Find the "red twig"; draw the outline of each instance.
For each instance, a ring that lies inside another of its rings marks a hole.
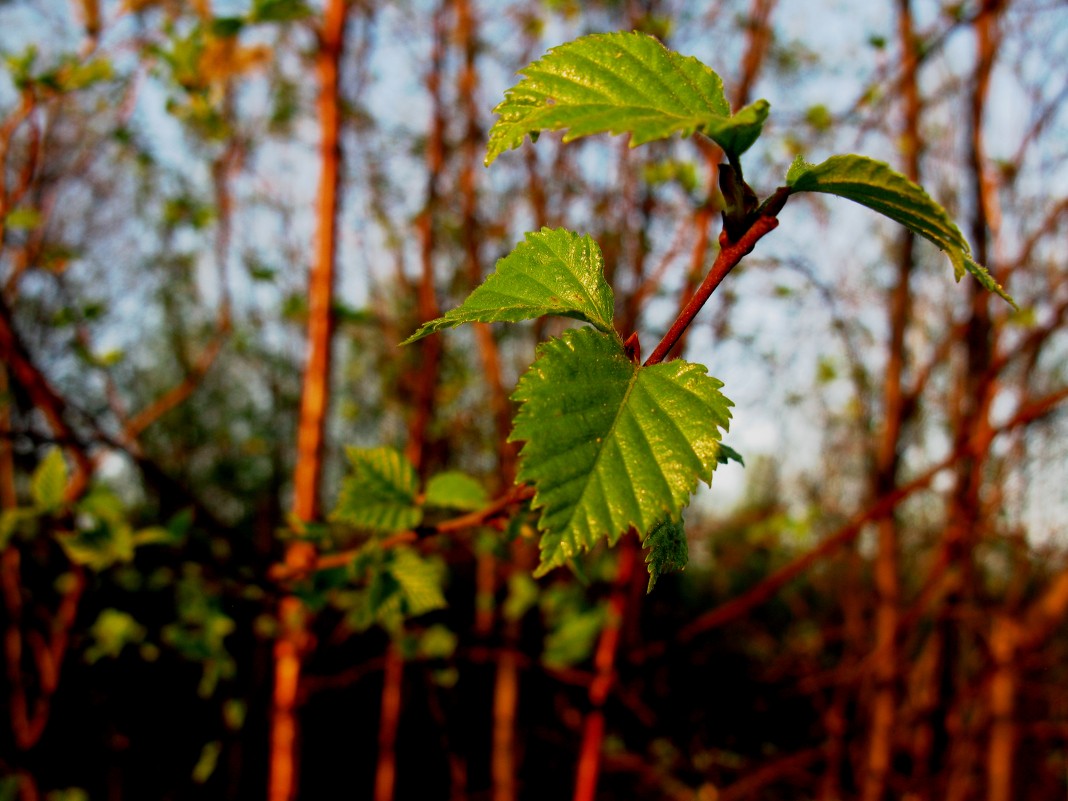
[[[663,361],[697,314],[729,272],[750,252],[758,241],[778,226],[778,219],[771,214],[759,215],[746,232],[735,242],[729,242],[725,231],[720,234],[721,249],[709,273],[645,363],[646,367]]]

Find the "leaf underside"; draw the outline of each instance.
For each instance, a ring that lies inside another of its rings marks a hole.
[[[68,470],[61,449],[57,447],[53,447],[35,470],[31,482],[31,492],[35,505],[39,510],[47,512],[52,511],[62,505],[68,480]]]
[[[688,561],[688,547],[683,522],[667,519],[656,524],[644,539],[643,546],[646,551],[645,560],[649,576],[647,592],[651,592],[660,576],[670,572],[677,572],[684,569]]]
[[[442,565],[434,560],[423,557],[410,548],[396,548],[393,553],[388,566],[388,570],[398,585],[406,607],[405,611],[408,615],[415,616],[421,615],[433,610],[443,608],[447,605],[442,588],[445,572]]]
[[[425,505],[446,509],[453,509],[465,511],[473,511],[481,508],[487,504],[488,500],[485,490],[475,479],[465,473],[457,471],[447,471],[435,475],[427,483],[425,495]]]
[[[416,504],[418,477],[412,465],[396,450],[384,447],[365,449],[353,447],[345,449],[353,470],[342,484],[337,507],[331,518],[365,530],[387,533],[411,529],[422,521],[422,511]]]
[[[524,240],[508,255],[498,261],[495,272],[470,294],[461,306],[423,325],[402,344],[408,344],[441,330],[473,322],[515,322],[547,315],[559,315],[587,321],[606,333],[613,332],[614,301],[612,291],[604,277],[604,262],[600,249],[592,238],[561,229],[544,228],[539,232],[527,233]]]
[[[502,152],[519,147],[528,134],[533,140],[541,130],[567,130],[564,142],[597,133],[631,134],[631,147],[677,134],[688,136],[699,130],[736,157],[753,143],[767,115],[767,101],[759,101],[732,118],[720,76],[698,60],[670,50],[654,37],[639,32],[591,34],[550,50],[544,57],[521,70],[526,77],[505,93],[505,99],[494,110],[499,117],[491,129],[485,164],[490,165]]]
[[[997,294],[1015,307],[1015,302],[985,268],[972,258],[970,247],[960,230],[941,206],[930,197],[925,190],[883,162],[857,155],[839,155],[830,158],[818,165],[808,164],[799,155],[786,176],[787,185],[795,192],[807,191],[828,193],[852,200],[898,222],[916,234],[927,239],[945,252],[953,264],[955,276],[959,281],[966,272],[971,273],[983,287]]]
[[[619,340],[589,328],[580,328],[541,345],[537,359],[521,380],[513,398],[522,403],[510,440],[523,442],[518,479],[535,485],[534,508],[540,509],[541,559],[536,575],[542,575],[605,538],[611,544],[632,527],[644,534],[665,517],[677,518],[700,481],[709,482],[718,461],[721,432],[728,428],[730,402],[719,391],[722,384],[699,365],[677,360],[642,368],[629,361]]]

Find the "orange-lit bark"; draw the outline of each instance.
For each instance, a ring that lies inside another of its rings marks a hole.
[[[313,264],[309,275],[307,349],[298,431],[297,458],[294,476],[293,512],[300,520],[309,521],[320,518],[320,487],[323,457],[325,423],[329,401],[331,349],[334,326],[334,295],[339,181],[340,177],[340,102],[339,69],[348,4],[346,0],[330,0],[327,5],[320,34],[316,66],[319,85],[320,165],[321,171],[317,203],[318,233]]]
[[[1015,701],[1019,680],[1015,663],[1017,640],[1017,626],[1007,615],[999,615],[993,620],[990,637],[990,648],[993,666],[989,692],[989,711],[991,723],[987,756],[987,801],[1012,801],[1012,771],[1016,738],[1015,713]]]
[[[513,801],[516,797],[516,769],[515,765],[517,712],[519,697],[519,676],[518,655],[514,641],[518,634],[514,625],[510,625],[511,631],[505,634],[509,641],[502,650],[497,662],[494,687],[491,773],[493,792],[493,801]]]
[[[317,204],[318,234],[309,278],[307,348],[300,409],[292,509],[294,517],[305,523],[321,518],[320,498],[325,426],[330,398],[330,372],[333,329],[337,226],[339,204],[341,105],[339,70],[349,6],[347,0],[327,0],[319,36],[315,67],[319,88],[318,108],[320,131],[320,179]],[[274,687],[272,701],[268,796],[271,801],[289,801],[296,797],[299,745],[298,739],[297,700],[303,654],[309,645],[306,612],[300,599],[287,595],[279,604],[280,631],[274,650]],[[287,546],[286,564],[300,564],[315,560],[311,546],[298,542]]]
[[[286,801],[295,797],[298,764],[297,755],[298,750],[296,708],[302,658],[306,644],[305,611],[299,598],[287,595],[279,603],[278,615],[280,628],[274,647],[274,682],[270,739],[270,767],[268,797],[272,801]]]

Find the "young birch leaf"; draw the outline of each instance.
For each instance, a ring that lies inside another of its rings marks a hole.
[[[54,446],[40,463],[34,471],[31,482],[31,492],[35,507],[41,512],[50,512],[62,505],[68,481],[68,471],[61,449]]]
[[[509,255],[498,261],[495,272],[476,288],[461,306],[422,326],[401,344],[409,344],[438,331],[472,322],[515,322],[551,314],[587,321],[606,333],[613,333],[614,300],[612,291],[605,279],[603,257],[599,248],[592,238],[561,229],[544,228],[539,232],[529,232]]]
[[[631,134],[631,147],[677,134],[687,136],[700,129],[715,139],[711,129],[719,129],[731,116],[720,76],[695,58],[679,55],[649,35],[633,32],[589,35],[551,49],[544,57],[521,70],[526,77],[505,93],[505,99],[493,110],[500,116],[491,129],[485,162],[488,167],[502,152],[519,147],[529,133],[533,140],[540,131],[567,129],[564,142],[598,133]]]
[[[916,234],[927,239],[945,252],[951,261],[958,281],[969,271],[983,287],[995,293],[1016,307],[1016,303],[986,269],[972,258],[969,245],[959,229],[942,207],[931,198],[924,189],[882,162],[858,155],[839,155],[830,158],[818,165],[808,164],[799,155],[787,173],[787,185],[795,192],[807,191],[829,193],[855,201],[900,223]]]
[[[651,592],[660,576],[670,572],[677,572],[684,569],[688,561],[688,546],[682,521],[667,519],[656,524],[643,540],[643,548],[647,550],[645,559],[649,576],[647,593]]]
[[[756,141],[769,114],[770,104],[765,99],[760,99],[741,109],[727,120],[714,123],[704,132],[728,153],[736,157],[748,150]]]
[[[722,383],[706,374],[705,367],[680,360],[640,368],[627,358],[619,340],[589,328],[580,328],[541,345],[537,359],[522,378],[513,397],[522,403],[509,440],[526,442],[520,454],[519,479],[535,486],[534,508],[540,508],[541,561],[535,575],[542,575],[604,538],[613,544],[629,527],[645,533],[664,517],[678,517],[700,479],[708,483],[718,462],[720,431],[728,429],[730,402],[719,391]]]
[[[343,480],[337,507],[332,515],[332,519],[372,531],[387,533],[406,530],[418,525],[422,519],[422,511],[416,504],[418,477],[412,465],[396,450],[384,447],[365,449],[351,447],[345,450],[352,466],[352,473]]]
[[[736,462],[743,467],[745,467],[744,460],[741,454],[726,444],[721,443],[719,447],[719,451],[717,455],[717,459],[720,464],[726,464],[731,461]]]
[[[389,572],[396,582],[405,603],[405,611],[412,616],[418,616],[437,609],[443,608],[447,605],[442,588],[446,572],[443,564],[439,559],[431,557],[424,558],[410,548],[396,548],[388,565]]]
[[[466,474],[458,471],[446,471],[435,475],[428,481],[425,494],[425,502],[427,506],[465,511],[474,511],[485,507],[489,500],[485,490],[479,482]]]

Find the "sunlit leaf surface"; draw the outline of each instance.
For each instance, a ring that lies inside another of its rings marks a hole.
[[[575,329],[541,346],[538,358],[521,380],[513,397],[522,403],[511,439],[526,442],[521,452],[519,479],[535,485],[534,507],[541,510],[541,575],[604,538],[613,543],[631,527],[645,533],[664,517],[677,517],[700,480],[709,481],[718,462],[721,431],[728,427],[730,402],[720,393],[721,382],[707,375],[705,367],[679,360],[642,368],[630,361],[618,340],[590,328]]]

